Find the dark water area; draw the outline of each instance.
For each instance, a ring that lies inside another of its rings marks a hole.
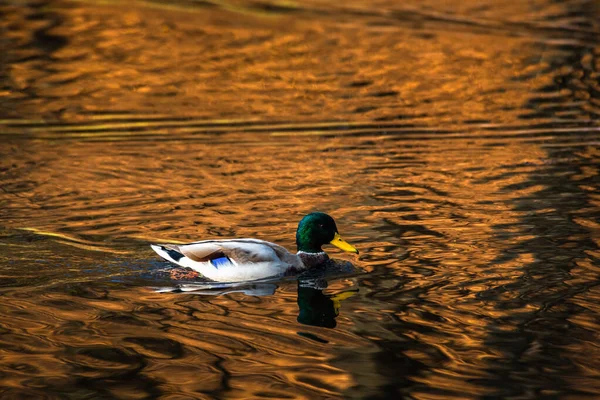
[[[0,397],[64,399],[358,398],[463,399],[467,398],[546,399],[600,398],[600,3],[593,1],[347,1],[173,1],[55,1],[0,1]],[[170,268],[147,245],[154,242],[184,242],[214,238],[256,237],[295,250],[294,233],[300,217],[316,209],[333,215],[344,238],[361,250],[356,256],[327,247],[330,256],[357,267],[354,273],[271,280],[232,287],[177,285],[159,273]]]

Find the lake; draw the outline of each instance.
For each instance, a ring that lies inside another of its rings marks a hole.
[[[345,2],[264,0],[94,1],[9,1],[0,2],[0,394],[3,399],[233,399],[238,398],[355,399],[515,399],[600,398],[600,6],[596,1],[349,1]],[[294,251],[297,221],[312,210],[332,214],[343,237],[361,251],[358,256],[327,247],[330,257],[356,267],[356,271],[301,279],[292,277],[223,288],[196,287],[168,280],[168,265],[150,249],[149,243],[251,237],[272,241]]]

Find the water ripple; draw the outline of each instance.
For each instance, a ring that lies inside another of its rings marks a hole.
[[[319,1],[142,1],[129,4],[61,1],[0,5],[0,246],[0,384],[3,398],[71,398],[399,398],[466,397],[521,398],[598,396],[598,251],[599,89],[598,7],[590,1],[486,2],[390,1],[330,3]],[[268,281],[227,288],[195,284],[177,285],[168,278],[168,266],[150,251],[148,242],[184,242],[206,238],[257,237],[295,249],[294,234],[300,216],[316,209],[333,214],[344,237],[362,251],[356,259],[328,249],[340,262],[353,261],[360,273],[303,280]]]

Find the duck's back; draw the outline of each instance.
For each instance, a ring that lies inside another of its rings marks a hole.
[[[231,239],[227,240],[206,240],[183,245],[165,244],[151,246],[163,258],[181,266],[191,268],[200,273],[205,277],[214,281],[227,282],[253,280],[282,275],[305,268],[298,256],[290,253],[284,248],[276,244],[256,239]]]

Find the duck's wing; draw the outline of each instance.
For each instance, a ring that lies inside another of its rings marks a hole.
[[[216,281],[226,282],[260,279],[272,276],[281,275],[302,269],[303,265],[297,256],[288,252],[285,248],[269,242],[255,239],[234,239],[230,240],[210,240],[181,245],[170,244],[152,245],[153,249],[162,257],[176,264],[196,270],[206,277]]]

